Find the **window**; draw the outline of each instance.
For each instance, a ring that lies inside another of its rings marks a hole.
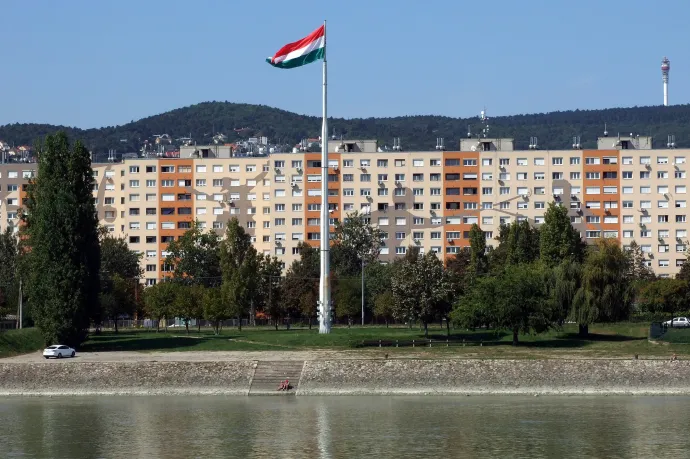
[[[534,180],[544,180],[545,178],[545,174],[542,172],[535,172],[534,175]]]
[[[563,158],[561,157],[556,157],[552,158],[552,164],[555,165],[562,165],[563,163]]]
[[[651,193],[651,187],[647,186],[642,186],[644,187],[640,187],[640,193],[643,194],[647,194]]]
[[[499,161],[499,166],[509,166],[510,164],[510,158],[500,158]]]
[[[475,159],[464,159],[463,162],[463,166],[476,166],[477,164],[477,160]]]
[[[406,233],[404,232],[396,232],[395,235],[396,239],[399,240],[404,240],[406,236]]]
[[[591,195],[595,195],[600,194],[600,187],[586,187],[586,194]]]
[[[396,217],[395,222],[396,220],[396,226],[404,226],[407,224],[406,219],[405,217]]]
[[[601,158],[597,157],[587,157],[585,163],[585,164],[590,165],[599,165],[601,161],[600,162]]]
[[[578,157],[570,157],[569,160],[570,165],[579,165],[580,163],[580,158]]]
[[[423,167],[424,165],[424,161],[421,159],[413,159],[413,167]]]
[[[600,173],[598,172],[587,172],[586,175],[586,179],[593,180],[601,179],[600,178]]]
[[[527,158],[517,158],[517,165],[520,166],[527,166],[528,164]]]
[[[628,179],[632,179],[633,177],[633,172],[631,171],[623,171],[622,174],[622,178],[627,180]]]
[[[129,185],[132,188],[138,188],[139,186],[139,180],[130,180]]]
[[[552,180],[562,180],[563,178],[563,173],[561,172],[553,172],[552,175]]]
[[[658,158],[657,156],[657,164],[668,164],[668,157],[663,156],[659,156]]]
[[[491,166],[492,164],[492,158],[483,158],[482,161],[482,166]]]
[[[623,237],[626,238],[632,238],[633,236],[633,231],[631,230],[624,230],[623,233]]]
[[[570,179],[573,180],[580,180],[581,177],[580,172],[571,172],[570,175]]]
[[[543,166],[545,165],[545,161],[544,158],[534,158],[534,165],[539,166]]]
[[[676,185],[675,188],[675,193],[681,194],[685,194],[686,192],[686,186],[684,185]]]

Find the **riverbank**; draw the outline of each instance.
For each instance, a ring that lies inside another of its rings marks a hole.
[[[560,360],[418,359],[334,359],[295,361],[302,368],[299,380],[290,380],[297,395],[459,395],[492,394],[548,395],[629,394],[690,395],[690,360]],[[258,365],[269,368],[272,362],[261,360],[185,361],[83,362],[63,360],[59,361],[24,363],[0,363],[0,395],[165,395],[178,394],[201,395],[249,395]],[[276,389],[281,379],[276,375]]]

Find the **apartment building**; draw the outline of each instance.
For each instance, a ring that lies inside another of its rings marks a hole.
[[[602,137],[597,150],[514,150],[513,139],[462,139],[459,151],[380,151],[373,141],[329,142],[328,206],[330,227],[353,211],[361,211],[384,232],[385,239],[380,258],[386,262],[405,254],[410,245],[448,257],[469,245],[469,231],[472,224],[480,224],[489,245],[494,245],[501,224],[524,219],[537,226],[542,223],[548,203],[555,202],[568,207],[571,221],[588,242],[601,237],[617,238],[625,247],[635,240],[648,256],[647,264],[662,276],[673,276],[684,261],[687,248],[687,160],[690,149],[651,150],[651,137]],[[223,234],[228,220],[237,216],[260,253],[275,255],[287,265],[299,257],[298,245],[302,240],[317,248],[320,243],[321,154],[303,152],[237,157],[213,147],[195,147],[198,152],[182,151],[179,158],[128,159],[121,163],[94,163],[94,191],[100,222],[117,236],[125,237],[133,250],[141,253],[145,282],[151,284],[168,273],[164,262],[168,243],[183,234],[196,219],[202,227]],[[29,163],[0,164],[0,228],[17,227],[27,180],[33,176],[36,165]]]

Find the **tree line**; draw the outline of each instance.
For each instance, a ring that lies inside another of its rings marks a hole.
[[[152,140],[155,134],[168,133],[173,136],[190,136],[200,144],[210,144],[214,134],[221,132],[228,136],[229,143],[255,136],[266,136],[276,143],[294,145],[302,139],[320,135],[321,117],[301,115],[267,106],[226,102],[200,103],[118,126],[110,126],[92,129],[82,129],[41,124],[11,124],[0,127],[0,139],[18,144],[32,144],[34,140],[61,129],[73,137],[83,139],[85,145],[96,153],[106,153],[110,148],[122,152],[137,152],[145,140]],[[584,148],[596,148],[597,137],[602,136],[606,122],[612,137],[618,133],[625,134],[653,135],[655,148],[665,148],[668,134],[674,134],[679,148],[690,145],[690,105],[675,105],[668,107],[659,106],[645,107],[615,108],[600,110],[574,110],[549,113],[491,117],[491,136],[515,138],[516,149],[527,149],[530,137],[538,137],[540,147],[550,149],[569,149],[574,137],[580,135]],[[407,151],[431,150],[437,137],[444,137],[446,145],[452,150],[456,149],[460,139],[466,137],[468,126],[476,135],[481,129],[476,117],[458,118],[443,116],[419,115],[382,118],[329,119],[329,125],[334,127],[337,136],[343,135],[347,138],[378,139],[381,145],[390,145],[392,137],[400,137]]]
[[[125,239],[115,237],[99,227],[92,190],[93,179],[88,150],[79,141],[72,144],[62,132],[40,142],[37,175],[29,184],[18,237],[11,229],[0,235],[0,311],[4,314],[16,313],[21,281],[25,324],[39,326],[47,343],[62,343],[76,346],[84,340],[92,327],[98,328],[104,321],[127,317],[148,317],[158,321],[180,317],[188,327],[192,320],[207,319],[218,333],[224,319],[253,320],[261,313],[277,326],[304,319],[310,326],[316,318],[319,280],[319,251],[304,242],[299,246],[300,256],[284,271],[278,258],[258,253],[236,218],[229,220],[224,239],[211,230],[203,231],[197,224],[168,246],[166,282],[142,289],[139,255],[129,249]],[[511,332],[516,344],[520,333],[537,333],[575,321],[584,336],[592,323],[629,319],[635,313],[654,320],[690,310],[690,264],[686,261],[675,279],[657,279],[645,263],[645,255],[634,242],[626,252],[616,240],[602,239],[587,247],[572,226],[566,208],[552,202],[545,214],[545,221],[538,229],[518,220],[500,228],[495,249],[488,247],[480,226],[471,226],[469,247],[442,261],[435,253],[421,253],[417,246],[410,246],[405,255],[386,265],[377,261],[383,243],[382,232],[363,215],[354,212],[336,226],[331,249],[333,297],[333,307],[337,320],[352,326],[361,315],[363,298],[366,319],[422,324],[425,330],[436,320],[468,329],[484,326]]]

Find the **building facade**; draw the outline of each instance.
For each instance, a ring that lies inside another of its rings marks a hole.
[[[597,150],[513,150],[513,139],[463,139],[459,151],[380,151],[372,141],[330,142],[328,186],[330,227],[353,211],[364,212],[386,235],[380,258],[385,262],[405,254],[410,245],[448,257],[469,245],[469,230],[475,222],[483,229],[488,245],[495,245],[500,225],[523,219],[539,227],[550,201],[568,207],[572,224],[588,242],[601,237],[617,238],[625,247],[635,240],[647,255],[647,263],[658,275],[673,276],[686,258],[688,232],[687,213],[687,161],[690,149],[651,150],[651,138],[601,138]],[[164,261],[168,243],[183,234],[196,219],[203,228],[223,234],[229,218],[237,217],[260,253],[275,255],[287,265],[299,257],[298,244],[303,241],[317,248],[320,239],[321,153],[277,153],[266,156],[234,157],[211,146],[200,155],[182,153],[179,158],[130,159],[120,163],[94,163],[94,191],[100,222],[115,235],[126,238],[131,248],[139,253],[147,284],[167,275]],[[28,181],[35,173],[36,165],[31,163],[0,163],[0,228],[16,228]]]

